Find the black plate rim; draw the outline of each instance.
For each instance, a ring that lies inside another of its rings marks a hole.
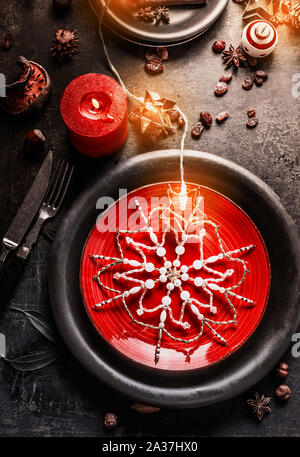
[[[160,164],[164,161],[178,162],[179,150],[167,150],[150,152],[133,158],[124,163],[120,163],[103,178],[99,178],[84,192],[77,198],[62,222],[52,249],[49,271],[49,289],[52,308],[57,325],[68,347],[83,366],[101,380],[126,395],[139,401],[174,408],[198,407],[226,400],[248,389],[270,371],[288,347],[292,335],[296,330],[300,321],[299,306],[300,244],[295,224],[282,205],[278,197],[264,182],[247,170],[232,162],[209,153],[189,150],[185,152],[186,162],[197,163],[202,166],[210,167],[214,170],[242,182],[269,205],[275,215],[281,230],[280,236],[293,248],[289,259],[296,281],[291,286],[293,292],[288,299],[286,311],[279,329],[276,321],[269,334],[264,335],[264,345],[259,338],[263,331],[260,327],[266,327],[264,315],[263,322],[244,346],[234,354],[226,359],[230,361],[228,376],[219,376],[214,372],[204,370],[198,373],[199,384],[171,386],[166,386],[166,381],[162,376],[161,383],[149,377],[151,370],[144,370],[146,377],[141,377],[133,363],[125,373],[114,367],[106,354],[107,348],[100,346],[97,355],[92,347],[92,335],[88,335],[89,341],[86,340],[84,324],[80,322],[81,328],[75,325],[75,309],[69,301],[72,296],[72,275],[67,267],[70,253],[67,245],[75,234],[71,236],[67,235],[70,224],[78,223],[78,215],[87,210],[87,203],[107,187],[114,186],[115,178],[152,164]],[[220,363],[220,367],[228,370],[228,365]]]

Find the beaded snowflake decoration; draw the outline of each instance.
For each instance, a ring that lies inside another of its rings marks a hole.
[[[243,282],[249,271],[245,260],[239,258],[256,246],[250,245],[226,252],[219,231],[220,227],[206,217],[201,208],[202,198],[198,197],[189,218],[183,217],[173,199],[174,193],[171,188],[168,193],[170,204],[157,206],[146,216],[138,200],[135,201],[142,223],[136,230],[116,230],[116,241],[119,257],[111,257],[99,254],[90,255],[91,260],[97,264],[107,261],[93,278],[101,289],[115,294],[93,307],[95,311],[116,301],[120,301],[132,321],[140,326],[157,330],[157,342],[154,356],[155,364],[159,362],[163,333],[175,341],[187,344],[193,343],[202,336],[205,326],[221,344],[228,345],[225,339],[213,326],[237,325],[237,311],[231,299],[233,297],[254,306],[255,302],[248,298],[239,295],[236,291]],[[128,284],[124,291],[104,285],[101,277],[109,268],[128,267],[124,272],[116,271],[112,278],[117,281]],[[204,257],[206,230],[209,225],[215,231],[217,253],[207,258]],[[237,283],[227,286],[225,281],[235,273],[234,268],[228,268],[222,272],[214,265],[230,261],[232,267],[237,262],[242,266],[242,274]],[[151,307],[144,306],[144,299],[156,286],[165,287],[165,293],[160,302]],[[219,313],[215,301],[215,294],[223,298],[222,303],[231,309],[231,320],[212,319]],[[166,240],[167,233],[171,233],[175,239],[175,260],[167,259]],[[191,338],[185,338],[184,333],[191,327],[189,319],[192,315],[199,323],[199,332]],[[186,265],[180,259],[189,247],[197,253],[193,263]],[[161,240],[153,228],[153,219],[158,213],[162,223]],[[177,328],[182,328],[183,337],[176,336],[165,326],[168,320]],[[172,301],[174,293],[180,296],[180,309],[176,316]],[[137,259],[128,259],[124,253],[128,249],[132,249],[137,254]],[[149,241],[145,243],[135,239],[138,233],[144,233]],[[157,316],[157,324],[146,322],[149,314]],[[149,255],[155,255],[161,266],[155,266],[149,259]],[[136,307],[133,311],[127,301],[133,297],[137,297],[134,301]],[[187,290],[185,285],[193,286],[194,294]],[[194,245],[195,241],[200,248],[195,250]],[[139,277],[146,274],[147,279]]]

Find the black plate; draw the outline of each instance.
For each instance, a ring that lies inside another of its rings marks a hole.
[[[145,403],[177,408],[196,407],[218,402],[232,397],[249,388],[270,371],[286,350],[300,320],[299,305],[300,247],[295,224],[285,210],[276,194],[264,183],[248,171],[232,162],[207,153],[187,150],[185,154],[186,180],[209,187],[227,196],[245,210],[262,234],[270,256],[272,275],[270,298],[264,317],[255,332],[239,350],[226,359],[206,368],[181,372],[167,372],[139,365],[124,357],[101,338],[89,321],[81,296],[79,278],[80,261],[83,247],[91,228],[95,223],[97,215],[96,202],[99,197],[106,195],[118,198],[119,187],[130,191],[145,184],[178,179],[179,150],[168,150],[143,154],[118,165],[103,177],[94,182],[75,202],[62,222],[52,250],[49,273],[49,290],[55,320],[64,340],[75,357],[92,373],[101,380],[128,396]]]
[[[207,6],[196,6],[170,7],[169,10],[171,20],[169,24],[161,23],[157,26],[153,23],[146,23],[141,21],[136,18],[136,11],[128,8],[128,0],[113,1],[106,13],[104,22],[111,30],[127,40],[140,44],[152,46],[150,45],[164,44],[169,46],[183,43],[197,37],[209,28],[218,18],[228,3],[228,0],[207,0]],[[105,0],[92,0],[92,4],[97,11],[101,11],[101,6],[105,5]]]

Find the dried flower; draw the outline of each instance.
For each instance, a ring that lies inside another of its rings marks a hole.
[[[160,6],[156,8],[155,7],[154,14],[156,25],[157,25],[162,21],[168,24],[170,21],[169,10],[170,9],[164,6]]]
[[[255,395],[255,399],[251,399],[247,400],[247,402],[253,409],[253,413],[256,414],[259,420],[262,420],[263,417],[265,412],[271,413],[271,407],[267,406],[270,402],[271,398],[270,397],[266,397],[263,395],[260,396],[256,391]]]
[[[231,67],[233,65],[237,68],[239,67],[241,63],[245,63],[247,60],[245,53],[242,48],[243,47],[239,46],[235,49],[232,45],[230,45],[228,50],[223,51],[223,57],[225,64],[226,62],[227,67]]]

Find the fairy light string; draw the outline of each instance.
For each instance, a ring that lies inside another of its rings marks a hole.
[[[125,93],[128,98],[133,100],[142,104],[144,103],[144,98],[137,96],[128,89],[122,79],[118,71],[112,62],[109,53],[104,37],[103,32],[103,23],[104,17],[109,6],[113,0],[105,0],[105,4],[101,10],[100,14],[98,14],[91,0],[89,0],[90,5],[94,13],[98,16],[99,24],[99,37],[102,44],[107,65],[123,89]],[[180,143],[180,175],[181,187],[180,196],[182,204],[182,209],[185,210],[186,196],[186,184],[184,178],[184,153],[185,143],[189,127],[188,119],[184,112],[175,104],[175,108],[180,114],[184,120],[184,128]]]
[[[101,290],[105,289],[114,295],[94,305],[94,310],[98,311],[105,305],[120,301],[132,323],[147,328],[157,330],[157,340],[154,357],[155,365],[159,362],[162,342],[164,333],[174,341],[186,344],[190,344],[201,338],[205,329],[221,344],[227,345],[227,341],[213,326],[237,325],[237,311],[232,301],[232,297],[255,307],[254,301],[237,293],[236,289],[240,287],[249,272],[246,261],[240,257],[254,249],[254,244],[228,251],[225,250],[217,225],[207,217],[200,207],[202,197],[196,198],[196,203],[188,220],[181,216],[187,201],[187,188],[184,178],[184,154],[185,142],[188,130],[188,118],[176,104],[175,107],[183,118],[185,123],[180,145],[180,173],[181,189],[179,194],[169,189],[169,205],[160,205],[154,208],[147,217],[137,199],[136,206],[140,214],[140,218],[144,225],[134,230],[125,230],[117,229],[116,234],[117,258],[100,254],[90,254],[90,259],[97,265],[102,264],[93,278]],[[91,0],[89,0],[92,9],[99,19],[99,34],[107,64],[128,98],[143,104],[144,98],[138,97],[127,88],[116,68],[111,61],[102,30],[104,16],[112,0],[107,0],[99,15],[95,9]],[[193,236],[200,248],[195,260],[189,265],[182,264],[181,257],[185,251],[185,245]],[[189,320],[191,316],[200,324],[195,336],[188,338],[175,336],[168,326],[168,322],[184,331],[191,327]],[[204,240],[209,228],[216,234],[218,252],[205,259],[204,252]],[[149,308],[144,305],[144,299],[155,287],[165,285],[165,294],[159,303]],[[118,271],[113,274],[113,280],[128,284],[126,290],[120,290],[105,284],[102,275],[109,270],[117,267]],[[232,317],[225,320],[212,319],[218,312],[216,297],[225,299]],[[176,242],[174,261],[169,260],[165,249],[166,235],[168,231],[172,231]],[[152,226],[152,220],[156,213],[160,214],[164,227],[160,242]],[[226,281],[235,275],[234,264],[242,265],[242,275],[234,284],[226,285]],[[180,300],[179,317],[174,314],[172,297],[179,293]],[[156,326],[146,321],[146,315],[159,312],[159,321]],[[135,296],[137,297],[137,307],[134,314],[129,308],[127,300]],[[176,212],[172,199],[172,193],[181,203],[181,214]],[[137,259],[127,259],[123,245],[135,252]],[[214,265],[230,261],[230,267],[222,272]],[[157,262],[162,264],[158,267],[148,260],[148,255],[155,255]],[[141,242],[134,238],[142,232],[149,241]],[[185,284],[195,287],[197,298],[185,288]],[[196,233],[190,234],[189,230],[191,223],[195,228]],[[120,272],[120,266],[128,266],[129,270]],[[149,277],[141,280],[141,273]],[[170,223],[173,217],[174,225]],[[199,298],[199,294],[205,298]]]

